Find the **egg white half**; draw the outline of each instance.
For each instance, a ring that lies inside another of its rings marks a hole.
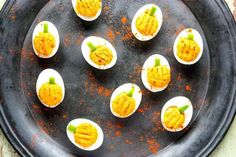
[[[138,108],[141,102],[142,97],[142,93],[140,88],[135,84],[131,83],[128,83],[124,84],[115,89],[115,90],[112,94],[110,102],[110,109],[113,115],[120,118],[126,118],[132,115]],[[126,116],[121,116],[117,114],[113,111],[112,104],[113,100],[120,94],[124,92],[128,92],[133,88],[134,88],[134,92],[132,98],[134,98],[135,102],[135,108],[133,112]]]
[[[75,12],[77,16],[86,21],[93,21],[97,19],[101,14],[102,10],[102,0],[101,3],[101,8],[94,17],[82,16],[84,15],[79,14],[76,10],[76,6],[77,0],[72,0],[72,5]]]
[[[132,23],[131,27],[133,35],[139,40],[142,41],[147,41],[152,39],[157,35],[161,28],[163,21],[163,17],[161,9],[156,5],[154,4],[148,4],[146,5],[145,5],[138,10],[135,15],[132,21]],[[156,33],[152,36],[146,36],[142,34],[137,30],[136,25],[137,18],[142,14],[148,9],[151,9],[153,6],[157,8],[157,9],[154,15],[157,18],[158,22],[158,27]]]
[[[191,101],[187,98],[183,96],[178,96],[176,97],[175,97],[166,102],[161,111],[161,120],[163,127],[167,130],[171,132],[177,132],[183,130],[190,122],[192,118],[193,112],[193,107]],[[181,107],[185,105],[189,105],[189,106],[184,112],[185,117],[185,121],[183,125],[183,128],[181,128],[174,130],[176,129],[171,129],[166,127],[163,122],[164,121],[164,117],[165,111],[170,107],[172,106]]]
[[[155,54],[151,56],[145,61],[145,62],[142,69],[141,78],[143,83],[146,88],[152,92],[158,92],[162,91],[167,88],[168,85],[164,86],[166,87],[161,88],[151,87],[148,81],[147,73],[148,69],[149,68],[153,67],[155,64],[155,59],[159,58],[160,60],[160,64],[164,66],[167,66],[170,70],[170,66],[169,63],[165,57],[159,54]]]
[[[186,65],[190,65],[194,64],[198,61],[199,61],[203,53],[203,42],[202,38],[200,34],[197,30],[190,28],[186,28],[188,29],[183,30],[177,37],[174,43],[174,45],[173,49],[174,55],[177,61],[182,64]],[[194,41],[196,41],[200,48],[200,52],[195,60],[190,62],[187,62],[179,58],[177,54],[177,46],[180,39],[180,38],[184,37],[188,37],[188,34],[193,34],[194,36]],[[191,33],[190,31],[191,29]]]
[[[45,106],[50,108],[54,108],[58,106],[63,100],[65,95],[65,88],[63,80],[60,74],[56,71],[52,69],[47,69],[43,70],[39,75],[36,83],[36,92],[39,99],[41,103]],[[62,100],[58,104],[54,106],[50,106],[44,103],[40,100],[39,94],[39,90],[43,84],[49,82],[49,78],[51,77],[54,77],[55,78],[55,82],[62,88]]]
[[[104,39],[100,37],[92,36],[88,37],[82,42],[81,51],[82,49],[82,54],[87,63],[94,67],[95,68],[102,70],[110,69],[111,68],[116,64],[117,58],[117,54],[115,49],[112,45],[111,43]],[[112,52],[113,56],[113,58],[111,62],[111,63],[108,64],[104,66],[105,65],[100,65],[100,66],[93,62],[90,57],[91,50],[90,49],[87,45],[88,42],[91,42],[93,45],[98,46],[100,45],[108,47]]]
[[[70,122],[69,123],[66,128],[67,135],[69,139],[74,145],[83,150],[90,151],[92,151],[98,149],[102,144],[104,139],[104,135],[102,130],[100,126],[96,123],[90,120],[82,118],[77,118],[79,119],[75,119]],[[95,143],[89,147],[84,147],[76,143],[74,137],[74,133],[70,132],[68,129],[69,125],[72,125],[77,127],[79,125],[83,123],[88,123],[94,126],[96,129],[98,133],[98,137]]]
[[[32,41],[33,48],[36,55],[41,58],[50,58],[54,56],[57,52],[60,44],[60,39],[58,31],[54,24],[48,21],[43,21],[38,24],[37,25],[34,30],[33,32]],[[54,36],[55,40],[55,46],[51,54],[52,55],[46,56],[40,56],[38,52],[36,50],[34,46],[34,42],[35,36],[36,36],[40,33],[38,32],[43,32],[44,30],[44,24],[47,23],[48,25],[48,29],[49,33],[50,33]]]

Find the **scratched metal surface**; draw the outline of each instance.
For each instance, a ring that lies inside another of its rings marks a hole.
[[[1,123],[6,133],[17,149],[22,155],[51,156],[71,156],[75,155],[86,156],[147,156],[153,154],[161,156],[183,155],[187,156],[208,153],[214,148],[214,144],[205,151],[205,146],[211,139],[220,141],[222,135],[215,139],[214,134],[224,133],[225,130],[215,131],[221,127],[217,124],[225,124],[224,128],[227,128],[235,111],[235,107],[232,103],[235,90],[233,85],[235,80],[234,53],[235,40],[229,36],[235,32],[235,23],[228,23],[229,28],[225,27],[227,23],[217,17],[225,15],[221,12],[209,15],[213,18],[211,26],[208,22],[207,13],[211,13],[214,8],[224,4],[219,1],[214,2],[186,1],[159,1],[151,0],[147,1],[137,0],[104,1],[103,14],[94,22],[89,23],[84,22],[75,15],[70,1],[34,1],[24,0],[9,2],[9,12],[0,14],[3,21],[0,28],[2,37],[0,51],[4,62],[1,62],[1,112],[2,116]],[[83,152],[71,144],[66,135],[65,128],[69,121],[81,117],[88,118],[98,123],[103,129],[105,136],[104,145],[94,152]],[[169,133],[162,128],[160,120],[160,112],[162,107],[167,100],[178,95],[183,95],[188,97],[192,100],[194,108],[194,115],[190,127],[179,133]],[[91,35],[95,35],[103,37],[111,42],[115,47],[118,53],[118,61],[114,68],[101,72],[89,66],[82,57],[80,45],[84,38]],[[164,22],[161,30],[157,37],[149,42],[139,42],[133,36],[130,29],[130,23],[137,9],[147,3],[156,3],[161,7],[164,15]],[[156,53],[164,55],[169,61],[172,68],[172,81],[166,91],[156,94],[150,93],[143,86],[140,75],[143,63],[149,56]],[[178,64],[173,55],[172,48],[175,38],[180,31],[188,27],[193,27],[200,31],[204,40],[204,55],[196,65],[187,67]],[[54,68],[62,75],[66,88],[66,95],[62,104],[55,109],[49,109],[42,106],[35,93],[35,84],[39,73],[46,68]],[[143,98],[139,110],[130,118],[123,120],[115,118],[109,110],[110,95],[117,86],[129,82],[137,83],[142,88]],[[32,32],[37,23],[43,20],[48,20],[54,23],[58,29],[61,39],[60,47],[56,56],[48,60],[43,60],[36,57],[32,48]],[[208,11],[204,9],[204,5],[209,7]],[[228,104],[227,109],[223,104]],[[224,49],[224,55],[220,52]],[[12,137],[13,131],[16,137]],[[202,111],[199,116],[200,108]]]

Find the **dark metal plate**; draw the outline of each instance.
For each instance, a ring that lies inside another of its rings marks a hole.
[[[108,156],[146,156],[150,155],[165,156],[185,156],[208,155],[222,138],[234,116],[236,107],[234,103],[235,87],[235,48],[236,44],[235,33],[235,24],[232,17],[222,1],[179,0],[175,1],[171,0],[121,0],[117,1],[111,0],[103,1],[103,13],[96,21],[89,23],[83,21],[76,16],[72,8],[71,2],[63,0],[39,1],[23,0],[19,1],[10,1],[5,5],[0,17],[1,22],[0,29],[1,40],[0,45],[0,100],[1,126],[9,139],[22,156]],[[101,148],[92,152],[83,152],[70,143],[66,135],[65,128],[69,121],[78,117],[88,118],[98,123],[104,131],[105,139]],[[89,66],[82,57],[80,45],[84,38],[91,35],[100,36],[110,41],[115,47],[118,53],[118,61],[114,68],[106,71],[99,71]],[[168,99],[183,94],[191,99],[194,107],[193,119],[189,127],[178,133],[169,133],[161,127],[160,114],[161,108]],[[148,3],[157,3],[163,11],[164,21],[162,28],[157,37],[148,42],[139,42],[133,36],[130,29],[130,24],[137,9]],[[172,73],[172,82],[164,92],[154,94],[145,89],[141,81],[141,69],[144,62],[149,56],[156,53],[164,55],[170,62]],[[62,75],[66,88],[66,95],[62,104],[54,109],[45,108],[40,103],[35,92],[35,86],[38,75],[44,68],[54,68]],[[200,61],[192,66],[185,66],[178,64],[173,55],[172,49],[175,38],[180,31],[188,27],[193,27],[200,31],[204,41],[204,52]],[[112,91],[120,85],[129,82],[137,83],[142,88],[143,98],[139,110],[131,117],[127,119],[117,119],[110,113],[109,104]],[[41,20],[48,20],[54,23],[59,31],[61,39],[60,47],[56,56],[51,59],[45,60],[37,58],[33,51],[31,42],[33,29]]]

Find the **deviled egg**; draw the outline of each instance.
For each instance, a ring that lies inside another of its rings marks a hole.
[[[57,106],[63,101],[65,93],[65,89],[63,80],[60,74],[56,71],[52,69],[45,69],[47,70],[43,70],[38,77],[36,85],[36,92],[39,99],[44,106],[51,108],[53,108]]]
[[[94,67],[98,69],[104,70],[108,69],[112,67],[116,64],[117,58],[117,54],[115,49],[111,44],[111,43],[101,37],[91,36],[84,40],[81,47],[83,56],[87,62],[89,64]]]
[[[136,13],[132,21],[132,27],[131,25],[132,31],[132,32],[137,39],[141,41],[147,41],[153,39],[157,34],[159,32],[162,25],[163,19],[162,11],[161,10],[157,5],[153,4],[147,4],[139,9]]]
[[[126,84],[124,84],[117,88],[113,93],[111,97],[110,104],[110,109],[113,115],[120,118],[126,118],[132,115],[138,108],[141,102],[142,96],[141,90],[140,89],[136,84],[128,83]]]
[[[90,120],[86,119],[79,118],[71,121],[68,125],[66,131],[69,139],[73,144],[79,148],[87,151],[91,151],[96,149],[100,147],[102,144],[104,139],[104,135],[102,130],[100,126],[94,122]]]
[[[167,60],[164,56],[157,54],[150,56],[145,62],[142,69],[141,78],[143,83],[146,88],[152,92],[159,92],[164,90],[168,85],[171,80],[171,72],[169,64]]]
[[[178,96],[169,100],[163,107],[161,113],[161,120],[163,127],[167,130],[171,132],[177,132],[183,130],[190,122],[192,118],[193,110],[192,104],[190,100],[187,98],[182,96]]]
[[[57,52],[59,47],[60,41],[59,34],[57,29],[55,26],[55,25],[48,21],[42,21],[36,26],[33,32],[32,41],[34,51],[37,56],[41,58],[50,58],[54,56]]]
[[[201,58],[203,51],[203,43],[202,38],[200,34],[197,30],[190,28],[186,28],[188,29],[183,30],[177,37],[175,41],[173,50],[175,58],[176,58],[179,63],[187,65],[191,65],[195,63]]]
[[[82,19],[86,21],[91,21],[95,20],[100,16],[102,9],[102,0],[72,0],[72,4],[75,12],[76,12],[77,16],[78,16]]]

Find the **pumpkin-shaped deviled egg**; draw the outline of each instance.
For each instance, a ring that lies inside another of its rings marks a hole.
[[[76,12],[77,16],[78,16],[82,19],[86,21],[91,21],[95,20],[100,16],[102,9],[102,0],[72,0],[72,4],[75,12]]]
[[[158,92],[162,91],[167,87],[171,80],[171,73],[169,64],[167,60],[164,56],[157,54],[150,56],[145,62],[143,66],[141,75],[142,81],[145,87],[152,92]]]
[[[144,6],[137,11],[132,21],[132,27],[131,25],[132,31],[132,32],[137,39],[141,41],[147,41],[152,39],[156,36],[160,29],[162,25],[163,18],[161,9],[156,5],[154,4],[148,4]]]
[[[178,62],[185,65],[190,65],[194,64],[201,58],[203,51],[203,43],[202,38],[199,32],[194,29],[190,28],[183,30],[177,37],[175,41],[173,51],[174,51],[174,55]]]
[[[104,139],[104,135],[102,130],[99,125],[92,121],[87,119],[79,118],[71,121],[68,125],[66,131],[69,139],[73,144],[79,148],[87,151],[91,151],[96,149],[100,147],[102,144]]]
[[[138,108],[141,102],[142,96],[142,94],[140,88],[136,85],[131,83],[127,83],[127,84],[122,85],[116,89],[113,93],[111,97],[110,106],[111,111],[114,116],[121,118],[126,118],[132,115]]]
[[[43,71],[42,71],[38,77],[36,85],[36,92],[39,99],[44,106],[51,108],[53,108],[57,106],[63,101],[65,93],[65,89],[63,80],[60,74],[56,71],[52,69],[47,69]]]
[[[178,96],[169,100],[163,107],[161,113],[161,119],[163,127],[167,130],[171,132],[177,132],[183,130],[190,122],[192,118],[193,110],[192,104],[190,100],[187,98],[182,96]]]
[[[90,36],[84,40],[81,47],[83,56],[87,62],[87,63],[96,68],[101,70],[105,70],[110,68],[114,66],[116,64],[117,58],[117,54],[115,49],[111,44],[111,43],[104,39],[99,37],[94,36]]]
[[[59,34],[57,29],[55,26],[55,25],[48,21],[42,21],[36,26],[33,32],[32,41],[34,51],[37,56],[41,58],[50,58],[54,56],[57,52],[59,47],[60,41]]]

